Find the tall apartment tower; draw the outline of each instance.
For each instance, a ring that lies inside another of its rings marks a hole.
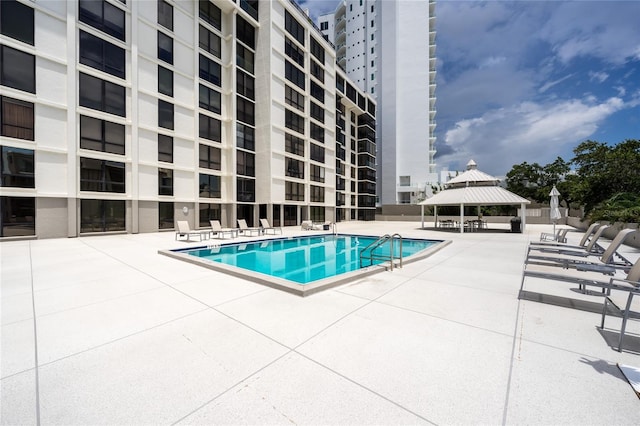
[[[436,69],[435,44],[435,1],[344,0],[340,2],[333,13],[321,16],[318,20],[321,30],[327,39],[335,44],[338,64],[357,85],[376,99],[378,107],[377,130],[377,172],[379,204],[414,203],[424,198],[430,191],[431,184],[438,182],[435,160],[435,110]]]
[[[249,225],[258,226],[258,218],[268,218],[274,226],[296,225],[307,219],[317,221],[370,220],[375,218],[375,102],[337,67],[335,50],[293,0],[146,0],[1,0],[0,5],[0,212],[0,238],[69,237],[108,232],[153,232],[173,229],[177,220],[188,220],[193,229],[208,228],[212,218],[232,228],[238,219],[246,219]]]

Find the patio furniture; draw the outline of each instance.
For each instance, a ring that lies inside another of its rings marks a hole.
[[[185,237],[186,235],[186,240],[182,241],[189,241],[191,236],[197,236],[199,241],[202,241],[203,239],[207,239],[209,235],[209,231],[190,230],[188,221],[176,221],[177,228],[175,236],[175,240],[179,240],[179,237]]]
[[[569,248],[575,248],[580,249],[585,247],[590,238],[597,230],[601,225],[596,222],[591,224],[584,234],[581,240],[578,245],[569,245],[569,244],[556,241],[545,241],[531,242],[529,246],[536,246],[553,247],[555,246]]]
[[[566,235],[570,229],[568,228],[562,228],[564,229],[559,229],[557,233],[547,233],[545,232],[541,233],[540,237],[540,241],[551,241],[565,243],[567,242]]]
[[[323,228],[323,224],[315,224],[310,220],[306,220],[301,222],[301,230],[322,230]]]
[[[264,234],[268,234],[270,230],[271,231],[272,231],[274,235],[278,232],[282,235],[282,228],[280,227],[272,227],[267,219],[260,219],[260,223],[262,228],[262,231]]]
[[[636,261],[632,266],[620,267],[616,267],[612,265],[585,263],[586,264],[576,264],[574,268],[562,270],[552,266],[535,265],[530,269],[526,263],[523,272],[520,291],[522,293],[525,278],[528,277],[573,283],[578,285],[581,291],[586,292],[586,287],[589,286],[600,288],[603,295],[607,293],[607,286],[611,280],[620,278],[615,276],[607,280],[607,275],[612,276],[621,271],[627,272],[626,280],[637,282],[640,277],[640,261]]]
[[[590,256],[599,255],[588,249],[582,250],[562,250],[552,253],[546,254],[545,250],[540,254],[529,252],[525,262],[526,265],[531,264],[549,266],[561,266],[565,268],[574,268],[580,265],[582,269],[588,268],[595,271],[602,270],[609,271],[613,268],[629,268],[632,264],[616,252],[618,248],[630,234],[637,231],[633,229],[622,229],[616,236],[604,252],[600,254],[599,261],[586,260]],[[616,262],[616,255],[622,261]]]
[[[605,230],[608,229],[608,226],[604,226],[599,228],[585,247],[563,245],[561,246],[550,246],[546,245],[530,244],[527,251],[527,256],[529,256],[532,251],[537,251],[547,253],[556,253],[558,254],[563,253],[576,254],[586,256],[590,254],[594,254],[596,255],[601,254],[605,251],[597,243],[600,237]]]
[[[230,238],[234,238],[238,236],[238,229],[230,228],[222,228],[220,222],[217,220],[210,220],[211,230],[211,234],[213,237],[214,233],[220,239],[224,238],[224,235],[229,235]]]
[[[608,311],[608,307],[612,308],[613,312],[618,316],[622,317],[622,321],[620,331],[617,350],[621,353],[623,345],[623,341],[625,334],[627,322],[629,318],[640,319],[640,312],[633,310],[632,305],[634,296],[640,295],[640,269],[638,266],[640,262],[636,262],[636,264],[625,280],[612,278],[606,287],[608,295],[605,297],[601,321],[600,329],[604,330],[605,321]],[[627,294],[626,299],[619,300],[617,297],[620,293]],[[624,308],[619,307],[624,305]]]
[[[237,222],[238,222],[239,230],[244,236],[251,236],[254,232],[258,237],[261,233],[261,232],[260,228],[250,227],[252,228],[248,227],[248,226],[245,219],[238,219]]]

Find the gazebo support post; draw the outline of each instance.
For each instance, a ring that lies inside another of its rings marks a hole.
[[[521,217],[522,229],[521,229],[523,233],[525,232],[526,222],[526,205],[525,203],[521,203]]]
[[[421,229],[424,229],[424,205],[421,205]]]
[[[460,223],[459,221],[460,229],[460,233],[464,233],[464,204],[460,204]]]
[[[438,205],[434,205],[434,227],[437,228],[438,223],[437,206]]]

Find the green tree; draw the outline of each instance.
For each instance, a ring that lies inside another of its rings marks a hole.
[[[573,198],[585,206],[585,212],[588,213],[598,205],[620,193],[629,193],[636,194],[640,193],[640,141],[629,139],[613,146],[594,141],[586,141],[578,145],[574,150],[575,157],[571,161],[578,179],[573,179],[573,184],[570,189]]]
[[[562,190],[569,190],[563,186],[565,177],[570,171],[570,165],[558,156],[552,163],[542,166],[537,163],[529,164],[526,162],[513,166],[512,170],[507,174],[507,189],[523,197],[542,203],[549,200],[549,194],[554,184],[566,200]]]

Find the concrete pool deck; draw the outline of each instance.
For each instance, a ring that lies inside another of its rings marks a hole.
[[[616,344],[619,319],[608,318],[605,332],[598,330],[601,314],[518,299],[526,246],[551,225],[529,225],[525,234],[490,232],[463,234],[420,229],[417,222],[347,222],[338,224],[338,232],[379,235],[398,232],[405,237],[448,239],[454,242],[433,255],[396,270],[373,275],[304,298],[157,254],[158,250],[203,245],[174,241],[174,232],[6,242],[0,243],[1,273],[1,424],[434,424],[638,424],[640,401],[615,364],[640,367],[640,323],[632,320],[628,326],[627,350],[620,353],[610,347]],[[601,298],[576,293],[570,284],[526,278],[524,290],[601,304]],[[640,257],[640,251],[624,246],[625,255],[632,261]],[[310,234],[297,227],[284,228],[284,235]],[[577,241],[582,233],[569,233],[569,241]]]

